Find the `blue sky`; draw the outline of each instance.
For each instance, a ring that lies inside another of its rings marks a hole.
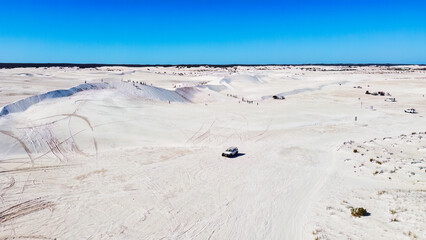
[[[143,1],[123,0],[119,1],[43,0],[0,0],[0,62],[39,62],[155,64],[258,64],[337,63],[426,63],[426,1],[407,0],[403,1],[346,0],[338,1],[327,0],[323,1],[274,1],[270,0],[258,1],[247,0],[243,1],[171,1]]]

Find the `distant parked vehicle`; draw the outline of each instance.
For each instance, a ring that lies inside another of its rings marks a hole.
[[[274,95],[273,98],[274,99],[279,100],[283,100],[286,98],[283,96]]]
[[[230,147],[226,149],[222,154],[223,157],[233,157],[237,155],[238,155],[238,148],[236,147]]]
[[[418,112],[413,108],[408,109],[404,110],[406,113],[415,114]]]
[[[377,96],[381,95],[379,96],[386,96],[384,95],[388,96],[392,96],[388,93],[386,93],[382,91],[375,92],[371,92],[367,90],[367,91],[364,93],[368,95],[368,94],[370,95]]]
[[[396,102],[395,98],[387,98],[383,101],[390,102]]]

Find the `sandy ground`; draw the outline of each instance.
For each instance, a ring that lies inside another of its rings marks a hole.
[[[334,66],[261,66],[263,67],[198,68],[154,67],[137,68],[107,67],[92,69],[64,68],[30,68],[0,69],[0,106],[7,106],[28,97],[59,89],[66,89],[85,83],[107,83],[110,88],[82,91],[70,96],[43,100],[37,103],[25,102],[26,110],[0,116],[0,239],[426,239],[426,69],[421,66],[372,66],[356,67]],[[222,158],[221,153],[227,146],[239,146],[240,154],[234,158]],[[364,207],[370,215],[358,218],[351,216],[351,208]],[[366,90],[372,92],[383,91],[396,98],[396,102],[383,101],[387,96],[365,95]],[[284,95],[286,100],[272,100],[271,95]],[[415,108],[419,114],[404,113],[406,108]]]

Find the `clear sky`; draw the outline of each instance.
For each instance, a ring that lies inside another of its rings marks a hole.
[[[426,0],[385,0],[381,1],[367,0],[316,1],[310,0],[292,1],[252,0],[184,1],[162,0],[142,1],[122,0],[118,1],[62,0],[0,0],[0,62],[21,62],[44,63],[48,62],[89,63],[168,64],[264,64],[275,63],[279,64],[316,63],[413,63],[426,64]]]

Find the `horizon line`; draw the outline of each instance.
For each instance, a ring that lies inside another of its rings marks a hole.
[[[0,69],[9,68],[19,68],[42,67],[77,67],[82,68],[105,67],[168,67],[174,67],[178,66],[189,67],[199,67],[203,66],[216,67],[226,67],[245,66],[249,67],[262,66],[408,66],[413,65],[422,66],[426,66],[426,63],[293,63],[295,64],[287,63],[276,63],[254,64],[241,64],[237,63],[227,64],[205,64],[201,63],[193,64],[187,64],[183,63],[177,64],[137,64],[115,63],[58,63],[16,63],[0,62]]]

